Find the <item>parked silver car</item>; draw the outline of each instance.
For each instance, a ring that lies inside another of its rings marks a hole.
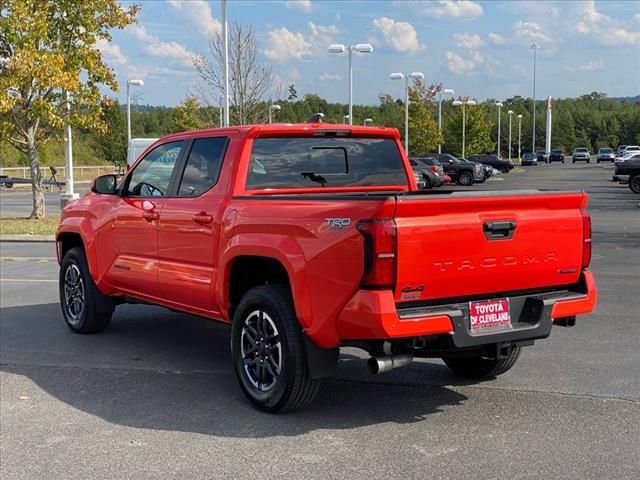
[[[600,163],[602,161],[613,162],[615,159],[615,154],[613,149],[608,147],[603,147],[605,148],[601,148],[598,150],[597,159],[597,163]]]
[[[583,147],[577,147],[579,148],[575,148],[572,157],[572,163],[575,163],[577,161],[585,161],[590,164],[590,154],[587,148]]]

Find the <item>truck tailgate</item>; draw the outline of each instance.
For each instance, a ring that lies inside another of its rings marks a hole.
[[[578,281],[581,268],[583,233],[581,209],[586,207],[587,197],[584,192],[548,193],[537,191],[512,191],[508,192],[457,192],[447,195],[414,195],[398,196],[395,217],[397,228],[397,276],[395,296],[396,302],[427,301],[449,298],[483,296],[570,284]]]

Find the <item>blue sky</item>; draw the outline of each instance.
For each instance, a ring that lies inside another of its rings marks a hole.
[[[422,71],[428,83],[440,82],[460,95],[467,95],[482,100],[488,98],[504,99],[515,95],[532,96],[532,53],[529,46],[534,41],[540,44],[537,63],[537,97],[573,97],[594,91],[602,91],[611,96],[634,96],[640,94],[640,2],[636,1],[417,1],[331,1],[327,0],[255,1],[229,0],[228,19],[254,24],[260,49],[260,61],[271,65],[282,85],[295,84],[299,94],[316,93],[332,101],[347,102],[347,56],[326,53],[330,43],[354,44],[368,42],[374,46],[373,54],[354,54],[354,104],[376,104],[380,93],[402,96],[402,82],[388,80],[391,72]],[[137,1],[142,7],[138,24],[113,33],[112,42],[99,42],[99,47],[124,87],[127,78],[142,78],[146,85],[139,90],[143,103],[174,106],[185,97],[187,90],[198,85],[199,81],[190,59],[193,54],[206,53],[208,35],[220,29],[221,1],[187,0]],[[124,101],[123,87],[117,97]]]

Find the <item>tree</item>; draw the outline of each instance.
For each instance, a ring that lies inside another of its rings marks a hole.
[[[415,86],[409,89],[409,153],[416,155],[432,151],[436,149],[438,144],[442,143],[442,138],[430,107],[431,107],[431,100],[436,93],[430,94],[429,87],[424,87],[418,79]]]
[[[294,84],[290,84],[288,88],[289,96],[288,94],[287,100],[290,101],[296,100],[298,98],[297,91]]]
[[[32,179],[33,207],[31,218],[44,218],[45,211],[39,150],[65,122],[80,128],[104,128],[101,122],[100,84],[117,91],[118,87],[114,74],[104,62],[96,42],[110,40],[109,29],[122,28],[134,22],[139,7],[134,5],[124,10],[116,0],[1,0],[0,7],[0,132],[15,148],[27,155]]]
[[[100,157],[114,163],[125,164],[127,155],[126,118],[125,114],[118,101],[107,97],[103,99],[101,109],[102,110],[101,121],[107,128],[95,136],[94,145]]]
[[[199,116],[199,112],[201,108],[198,100],[194,97],[188,95],[178,107],[176,107],[171,125],[171,133],[201,129],[205,127],[204,123]]]
[[[491,139],[491,133],[492,123],[486,117],[485,104],[475,106],[465,106],[466,119],[465,138],[465,156],[480,154],[489,153],[494,151],[495,144]],[[461,154],[462,134],[462,106],[452,108],[445,123],[447,126],[445,140],[446,145],[450,151]]]
[[[230,110],[230,123],[244,125],[264,121],[266,114],[262,101],[266,94],[275,87],[276,78],[272,71],[271,67],[261,64],[258,57],[258,44],[253,26],[235,22],[229,28],[229,86],[230,102],[233,106]],[[207,88],[198,94],[199,99],[203,104],[211,106],[218,104],[217,98],[224,98],[224,46],[222,34],[217,32],[209,36],[209,55],[195,55],[192,59],[195,68]]]

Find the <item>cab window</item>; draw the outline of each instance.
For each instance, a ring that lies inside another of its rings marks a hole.
[[[176,141],[167,143],[159,146],[148,153],[138,164],[134,169],[130,177],[125,194],[126,196],[149,197],[161,197],[167,195],[173,171],[179,157],[185,145],[185,141]]]
[[[225,136],[218,138],[201,138],[194,141],[183,171],[178,192],[178,197],[194,197],[202,194],[214,186],[217,182],[228,140]]]

